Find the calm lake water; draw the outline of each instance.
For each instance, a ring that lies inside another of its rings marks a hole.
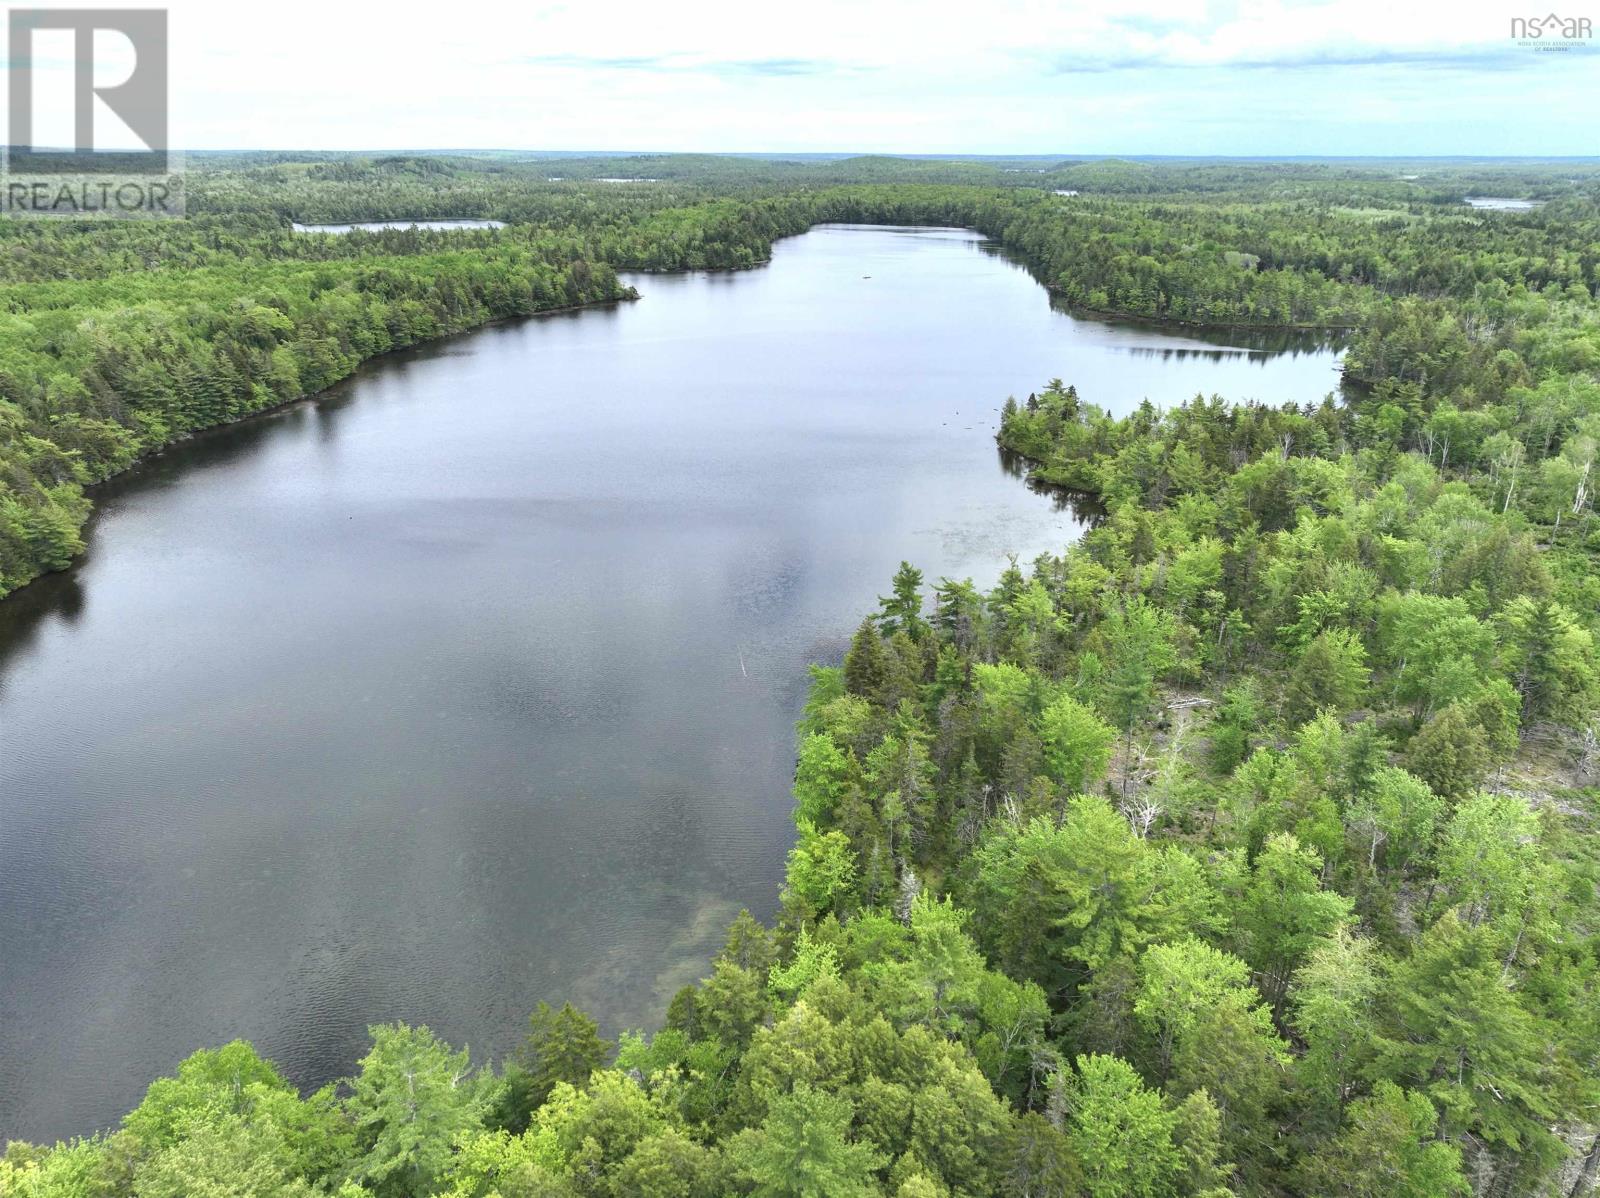
[[[1331,350],[1240,348],[1061,314],[1024,272],[965,231],[826,227],[778,244],[770,267],[742,273],[636,277],[640,302],[501,325],[375,363],[322,400],[204,436],[103,489],[85,560],[0,604],[0,1135],[47,1139],[109,1125],[193,1048],[247,1036],[305,1086],[346,1073],[363,1050],[369,1021],[424,1021],[483,1060],[512,1048],[538,1000],[574,1000],[615,1030],[654,1022],[677,987],[700,976],[740,906],[771,916],[790,835],[792,736],[811,661],[834,661],[900,561],[992,583],[1008,552],[1029,558],[1075,537],[1073,516],[1007,472],[991,439],[1000,404],[1058,375],[1114,409],[1206,393],[1313,402],[1337,384]]]

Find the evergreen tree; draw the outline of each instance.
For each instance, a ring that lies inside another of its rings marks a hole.
[[[753,1194],[761,1198],[868,1198],[880,1192],[873,1175],[885,1162],[870,1146],[850,1141],[851,1105],[844,1099],[818,1091],[803,1083],[770,1102],[767,1117],[758,1130],[748,1132],[732,1146],[734,1158],[753,1183]]]
[[[346,1105],[357,1133],[357,1154],[350,1167],[350,1177],[382,1198],[425,1198],[449,1165],[458,1136],[476,1127],[483,1113],[482,1088],[472,1076],[467,1052],[454,1053],[426,1028],[394,1024],[371,1027],[372,1047],[350,1084],[352,1093]]]
[[[591,1073],[605,1065],[614,1046],[600,1037],[595,1021],[569,1003],[557,1009],[541,1001],[529,1018],[529,1032],[511,1058],[505,1081],[505,1093],[499,1104],[499,1124],[514,1132],[525,1129],[534,1113],[546,1102],[557,1084],[565,1082],[581,1089],[587,1084]]]

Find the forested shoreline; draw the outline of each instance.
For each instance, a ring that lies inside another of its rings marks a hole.
[[[774,928],[741,914],[704,980],[674,997],[661,1028],[608,1041],[582,1011],[538,1005],[521,1048],[504,1062],[474,1061],[422,1028],[382,1024],[350,1079],[305,1096],[243,1042],[196,1053],[111,1131],[49,1148],[13,1142],[0,1159],[0,1197],[338,1194],[339,1198],[840,1195],[1180,1198],[1584,1195],[1600,1167],[1599,590],[1592,473],[1600,442],[1600,210],[1593,190],[1550,180],[1535,212],[1463,213],[1376,175],[1195,167],[1191,179],[1099,164],[1063,165],[1046,182],[1102,180],[1098,197],[972,180],[691,182],[600,199],[571,180],[514,194],[529,223],[494,232],[285,235],[265,206],[235,223],[208,210],[277,164],[219,175],[192,228],[73,233],[3,228],[11,328],[0,373],[10,427],[0,499],[0,581],[21,577],[81,514],[81,485],[272,390],[321,382],[395,336],[569,293],[612,299],[618,270],[751,265],[779,238],[822,221],[970,225],[1008,248],[1068,302],[1136,316],[1217,324],[1350,326],[1347,400],[1302,408],[1210,398],[1113,417],[1063,379],[1005,403],[998,438],[1041,482],[1094,496],[1098,513],[1074,546],[1007,569],[990,592],[903,565],[838,666],[817,666],[798,732],[793,846]],[[374,167],[311,163],[300,212],[378,213],[407,191]],[[106,244],[149,269],[113,280],[94,273]],[[477,170],[440,169],[440,186],[488,197]],[[253,251],[264,261],[240,288],[229,264]]]
[[[500,319],[624,297],[614,272],[740,268],[766,261],[773,241],[827,221],[972,226],[1017,254],[1051,292],[1083,310],[1193,326],[1349,329],[1393,316],[1392,296],[1461,297],[1487,282],[1539,291],[1584,287],[1597,227],[1592,203],[1567,194],[1515,219],[1430,209],[1413,198],[1394,210],[1342,208],[1300,182],[1291,201],[1249,193],[1258,172],[1221,182],[1200,169],[1160,183],[1174,190],[1156,202],[1138,189],[1148,169],[1064,168],[1062,182],[1090,169],[1107,194],[1063,196],[1028,187],[915,182],[836,182],[888,173],[878,161],[828,166],[823,186],[782,184],[783,173],[725,196],[710,184],[594,187],[463,169],[462,164],[405,158],[373,164],[310,163],[291,176],[280,165],[199,174],[190,186],[191,219],[159,222],[0,223],[0,279],[6,286],[0,350],[0,596],[76,557],[90,504],[82,491],[187,434],[318,393],[376,355]],[[308,216],[353,219],[440,215],[495,215],[523,222],[501,229],[295,234],[288,222]],[[1323,183],[1337,197],[1393,189],[1393,182],[1332,174]],[[904,171],[912,178],[972,175],[951,164],[922,163]]]

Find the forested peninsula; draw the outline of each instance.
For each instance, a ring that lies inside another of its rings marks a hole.
[[[2,1198],[336,1195],[342,1198],[849,1196],[1503,1198],[1590,1193],[1600,1167],[1599,587],[1592,473],[1600,437],[1600,192],[1592,167],[1433,167],[1405,180],[1388,166],[1069,164],[1014,178],[997,167],[884,160],[798,165],[664,159],[599,165],[220,158],[191,180],[190,221],[110,227],[0,223],[7,310],[0,343],[0,589],[64,565],[80,547],[86,487],[183,435],[325,388],[370,355],[496,318],[623,296],[615,271],[750,266],[780,237],[822,221],[968,225],[1008,247],[1065,303],[1156,320],[1348,329],[1345,400],[1285,407],[1208,398],[1114,418],[1063,378],[1005,402],[998,436],[1040,483],[1094,499],[1079,542],[1005,571],[992,591],[903,565],[837,665],[817,665],[798,735],[792,849],[776,927],[741,915],[703,981],[676,994],[661,1027],[608,1040],[581,1010],[540,1002],[510,1059],[477,1062],[420,1027],[380,1024],[348,1080],[304,1095],[244,1042],[196,1053],[112,1130],[48,1148],[13,1141],[0,1159]],[[506,218],[504,230],[297,235],[287,221],[444,215]],[[1476,212],[1462,194],[1533,195],[1531,211]],[[602,185],[598,170],[662,180],[650,185]]]
[[[1559,301],[1585,302],[1597,234],[1592,199],[1553,171],[1529,179],[1444,175],[1425,188],[1380,172],[1193,168],[1186,170],[1100,163],[1060,168],[1040,183],[1100,185],[1103,194],[1062,196],[1040,187],[994,186],[1015,177],[990,166],[859,160],[813,168],[737,170],[714,158],[693,184],[622,185],[546,179],[545,169],[427,159],[264,164],[221,157],[189,176],[188,220],[151,222],[0,221],[0,428],[0,597],[44,572],[65,568],[80,551],[90,504],[83,490],[185,436],[320,392],[373,356],[501,319],[628,297],[615,271],[748,267],[768,258],[773,240],[825,221],[970,225],[1013,251],[1063,301],[1089,310],[1201,325],[1379,327],[1390,350],[1462,354],[1458,309],[1442,299],[1477,303],[1479,285],[1537,295],[1539,324],[1582,322]],[[504,229],[298,234],[291,221],[417,219],[441,215],[498,217],[515,223]],[[1536,212],[1509,215],[1460,211],[1458,188],[1534,182],[1556,194]],[[1378,382],[1391,368],[1365,351],[1351,359],[1354,377]]]

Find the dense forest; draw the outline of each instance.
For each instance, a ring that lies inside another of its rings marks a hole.
[[[667,171],[657,159],[538,160],[532,163],[407,157],[287,161],[223,158],[189,177],[189,220],[145,222],[0,221],[0,423],[0,595],[73,559],[90,506],[83,489],[192,432],[321,391],[376,354],[503,318],[628,297],[615,271],[750,267],[767,259],[773,240],[826,220],[971,225],[1011,249],[1065,302],[1087,309],[1190,324],[1362,328],[1351,366],[1355,378],[1420,383],[1429,370],[1509,383],[1484,330],[1552,340],[1536,357],[1586,369],[1600,219],[1591,193],[1594,168],[1447,168],[1409,179],[1389,168],[1093,163],[1044,167],[883,159],[791,164],[725,158],[689,159]],[[490,216],[513,222],[505,229],[302,234],[291,221]],[[1532,212],[1482,213],[1461,206],[1463,193],[1498,186],[1549,196]],[[1094,185],[1094,194],[1060,195],[1040,182]],[[1410,380],[1384,361],[1409,354]],[[596,182],[596,178],[660,178],[652,183]]]
[[[1160,320],[1348,328],[1347,399],[1302,410],[1208,399],[1114,418],[1062,379],[1005,403],[999,443],[1087,515],[1082,538],[1059,555],[1011,565],[990,592],[903,566],[837,666],[817,666],[798,734],[792,847],[775,928],[741,915],[703,981],[675,996],[660,1028],[607,1040],[582,1011],[539,1004],[510,1060],[475,1062],[422,1028],[381,1024],[347,1081],[304,1095],[243,1042],[196,1053],[111,1131],[51,1148],[12,1142],[0,1160],[0,1198],[335,1195],[340,1198],[791,1195],[1432,1198],[1587,1194],[1600,1173],[1599,591],[1592,469],[1600,440],[1600,215],[1592,172],[1463,166],[1400,182],[1392,166],[1071,164],[972,166],[970,182],[882,162],[688,168],[679,179],[658,163],[436,165],[331,160],[220,163],[195,179],[189,222],[132,226],[0,225],[8,300],[0,382],[8,428],[0,486],[0,587],[63,564],[77,547],[86,485],[184,434],[329,385],[374,352],[501,316],[623,296],[615,271],[758,263],[774,238],[825,220],[971,224],[1006,246],[1067,303]],[[289,232],[289,218],[416,215],[433,186],[485,197],[468,212],[514,220],[506,230],[310,235]],[[1473,212],[1462,194],[1513,191],[1546,200],[1528,212]],[[278,196],[261,178],[275,172],[301,181]]]

